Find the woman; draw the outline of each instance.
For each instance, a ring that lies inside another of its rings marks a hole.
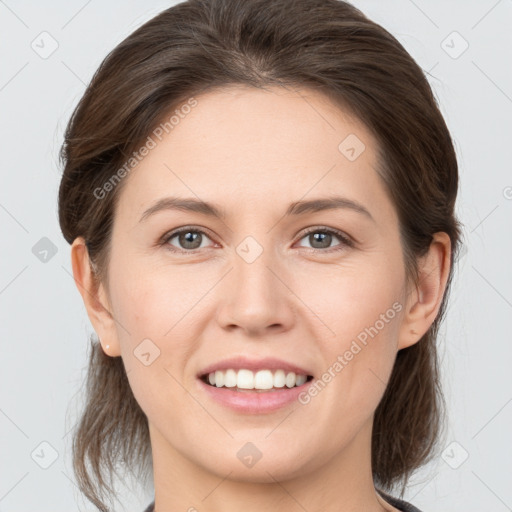
[[[438,454],[443,424],[443,398],[439,384],[436,337],[445,309],[460,240],[460,225],[454,214],[458,182],[457,163],[451,137],[423,72],[395,38],[348,3],[335,0],[189,0],[164,11],[134,32],[105,58],[71,118],[62,149],[64,171],[59,193],[60,226],[71,247],[73,274],[99,341],[92,338],[85,408],[73,438],[73,464],[81,491],[101,511],[109,510],[105,502],[114,495],[112,475],[123,467],[138,479],[153,475],[155,499],[146,511],[197,510],[418,511],[402,499],[410,474]]]

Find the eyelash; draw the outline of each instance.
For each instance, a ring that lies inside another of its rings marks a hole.
[[[323,227],[313,227],[304,232],[299,239],[300,240],[312,233],[318,233],[334,235],[340,239],[342,243],[337,246],[327,249],[305,248],[313,252],[317,252],[330,253],[344,250],[348,247],[350,248],[354,247],[354,241],[342,232],[331,228]],[[165,246],[169,250],[176,253],[186,253],[193,254],[202,249],[187,250],[174,247],[169,244],[169,241],[180,234],[189,232],[202,234],[211,239],[207,232],[203,230],[194,228],[193,226],[187,226],[173,231],[165,235],[161,240],[160,245]]]

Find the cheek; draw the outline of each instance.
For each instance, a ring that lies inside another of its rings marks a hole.
[[[134,272],[130,275],[118,276],[115,298],[117,319],[123,327],[116,326],[121,345],[122,355],[131,389],[139,405],[149,418],[158,418],[181,426],[179,414],[184,414],[193,406],[189,396],[181,385],[183,381],[183,371],[192,351],[196,348],[195,341],[196,337],[192,331],[187,313],[198,299],[194,296],[179,293],[180,281],[185,281],[176,274],[169,276],[145,271],[140,273]]]
[[[147,268],[137,270],[133,267],[127,272],[120,269],[112,275],[112,293],[115,317],[130,334],[132,344],[145,337],[150,338],[168,340],[170,333],[181,319],[187,315],[198,299],[198,294],[204,294],[204,281],[191,279],[184,272]],[[121,337],[126,338],[126,331],[118,328]]]
[[[396,283],[382,279],[369,283],[365,283],[358,287],[351,296],[352,302],[344,308],[335,327],[340,332],[340,346],[347,351],[347,358],[353,357],[349,354],[354,353],[353,358],[370,367],[380,368],[382,366],[386,367],[386,361],[396,352],[397,336],[401,319],[400,313],[403,308],[400,299],[399,288]]]
[[[399,329],[402,317],[401,288],[402,282],[396,276],[400,274],[392,269],[375,266],[368,267],[368,272],[363,273],[361,267],[354,272],[342,271],[337,278],[330,281],[328,287],[323,287],[314,294],[309,290],[309,300],[319,306],[316,311],[324,324],[328,326],[327,335],[322,337],[321,348],[327,374],[324,378],[329,379],[329,373],[337,376],[330,381],[337,383],[332,388],[348,390],[352,398],[347,397],[351,402],[368,401],[368,405],[373,404],[383,390],[391,372],[396,355]]]
[[[341,347],[361,333],[360,338],[364,341],[365,329],[377,324],[377,330],[389,332],[390,323],[397,324],[397,307],[393,308],[393,304],[401,299],[402,282],[401,269],[391,260],[375,254],[361,259],[348,259],[326,271],[325,268],[319,268],[317,272],[305,272],[292,283],[303,301],[317,316],[327,329],[325,339],[331,339]],[[380,319],[384,314],[384,320]]]
[[[195,349],[200,326],[199,322],[195,322],[192,309],[200,296],[204,294],[204,282],[195,284],[189,275],[182,272],[148,268],[138,270],[132,265],[128,271],[119,268],[112,276],[112,281],[115,285],[112,290],[117,335],[120,340],[122,355],[132,389],[142,407],[151,405],[159,394],[159,400],[177,401],[183,392],[183,388],[177,383],[183,381],[183,369]]]

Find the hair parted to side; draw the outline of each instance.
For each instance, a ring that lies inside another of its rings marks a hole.
[[[230,84],[262,88],[276,85],[295,89],[310,88],[324,93],[344,110],[362,121],[378,141],[379,167],[378,171],[398,213],[406,272],[411,283],[418,283],[417,258],[427,253],[434,232],[443,231],[449,235],[452,244],[451,267],[445,294],[436,320],[419,342],[398,352],[390,381],[375,414],[372,441],[372,470],[376,487],[394,493],[399,485],[402,497],[410,474],[431,459],[436,453],[444,425],[445,404],[440,384],[436,343],[439,325],[443,318],[460,243],[461,227],[454,213],[458,184],[458,167],[452,139],[424,73],[395,37],[350,4],[339,0],[188,0],[164,11],[133,32],[104,59],[72,115],[60,154],[64,170],[59,192],[59,221],[65,239],[71,244],[76,237],[84,237],[96,271],[97,281],[107,285],[109,251],[114,210],[125,179],[101,198],[95,193],[120,169],[168,113],[194,96]],[[81,492],[102,512],[109,511],[103,500],[113,496],[112,475],[120,461],[146,475],[152,463],[147,419],[132,394],[121,357],[106,357],[98,343],[92,340],[86,387],[86,403],[73,438],[73,466]]]

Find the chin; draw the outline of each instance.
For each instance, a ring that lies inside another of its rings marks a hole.
[[[245,443],[235,450],[235,457],[227,457],[217,458],[216,463],[212,465],[212,460],[196,462],[207,471],[215,474],[222,479],[227,478],[232,481],[252,483],[273,483],[292,479],[306,474],[316,469],[307,462],[301,459],[298,465],[299,454],[289,452],[287,456],[283,452],[282,448],[276,447],[275,451],[269,450],[262,450],[258,456],[255,447]],[[248,453],[253,452],[252,458]],[[224,455],[228,452],[223,451]]]

